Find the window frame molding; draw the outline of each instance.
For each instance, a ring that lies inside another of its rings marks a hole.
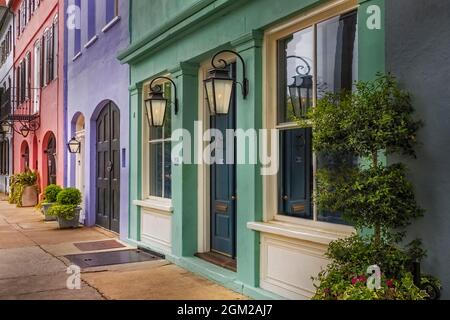
[[[284,130],[288,129],[299,128],[295,123],[278,123],[278,114],[277,51],[277,45],[278,41],[292,34],[312,26],[314,27],[314,34],[317,34],[316,25],[333,17],[347,13],[357,9],[359,5],[357,0],[337,0],[306,11],[298,16],[273,27],[266,31],[264,35],[263,54],[263,93],[263,128],[268,129]],[[318,216],[317,206],[313,202],[313,220],[297,218],[279,214],[278,200],[279,175],[263,176],[263,223],[285,223],[299,227],[314,228],[333,231],[339,233],[351,233],[356,232],[354,228],[350,226],[322,222],[317,220]],[[316,173],[316,156],[313,152],[313,172]],[[316,58],[314,59],[314,76],[317,73]],[[314,56],[317,57],[317,47],[314,43]],[[269,143],[267,146],[268,153],[273,151]],[[316,106],[316,96],[314,93],[313,105]],[[313,184],[314,194],[316,187],[315,178]],[[316,82],[315,80],[313,89],[316,93]]]

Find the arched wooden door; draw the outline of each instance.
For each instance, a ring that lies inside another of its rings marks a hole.
[[[29,143],[24,142],[24,146],[22,147],[23,151],[21,157],[22,155],[22,160],[21,171],[23,172],[29,169],[30,167],[30,150],[28,144]]]
[[[97,119],[96,128],[97,133],[96,148],[96,224],[100,226],[118,233],[120,230],[120,113],[118,108],[111,101],[103,109]]]
[[[47,144],[47,147],[45,152],[47,156],[47,185],[56,184],[57,182],[56,174],[57,170],[56,163],[56,139],[53,133],[52,133]]]

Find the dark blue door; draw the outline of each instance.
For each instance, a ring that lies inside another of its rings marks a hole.
[[[312,218],[312,192],[313,188],[312,181],[312,133],[311,129],[297,129],[295,130],[287,130],[281,132],[280,141],[282,157],[281,169],[282,181],[280,191],[280,211],[285,214],[303,218]]]
[[[235,149],[235,145],[234,141],[227,141],[226,129],[236,129],[236,103],[235,96],[233,96],[229,114],[225,116],[224,115],[211,117],[211,128],[217,129],[221,131],[223,136],[223,159],[217,159],[216,164],[211,165],[211,251],[223,254],[235,259],[236,253],[236,168],[235,164],[226,164],[227,148],[231,147]],[[231,68],[230,73],[234,76],[235,64]],[[235,155],[236,151],[231,153]]]

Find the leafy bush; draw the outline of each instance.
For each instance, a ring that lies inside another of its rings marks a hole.
[[[62,205],[72,205],[76,206],[80,205],[82,201],[82,197],[81,193],[78,189],[74,188],[68,188],[63,190],[58,194],[57,199],[57,204]]]
[[[10,191],[9,204],[15,204],[19,207],[23,206],[22,205],[22,196],[24,191],[26,187],[35,187],[38,192],[37,180],[38,180],[37,172],[27,171],[22,173],[16,174],[10,177]]]
[[[60,186],[54,185],[51,185],[47,186],[44,192],[45,202],[48,203],[54,203],[57,201],[57,197],[59,193],[63,190]]]
[[[380,152],[387,156],[400,153],[407,156],[416,157],[414,147],[417,142],[417,132],[423,123],[413,120],[414,110],[408,93],[400,89],[393,75],[378,75],[374,81],[358,82],[354,92],[329,93],[319,100],[316,107],[309,112],[306,119],[299,120],[301,127],[314,127],[313,143],[314,149],[319,155],[339,160],[332,168],[321,168],[317,174],[316,202],[321,210],[339,212],[359,230],[366,228],[374,232],[368,237],[364,238],[360,235],[331,243],[327,255],[332,262],[315,280],[319,282],[315,299],[378,299],[419,300],[427,298],[427,293],[415,285],[411,274],[413,262],[419,262],[425,255],[418,240],[411,244],[409,250],[398,245],[406,234],[404,228],[410,224],[412,220],[423,216],[423,211],[416,202],[413,187],[407,178],[407,168],[402,164],[392,164],[385,166],[380,159]],[[366,284],[368,267],[377,265],[382,271],[382,288],[378,290],[370,290]],[[350,167],[346,161],[342,161],[342,155],[351,155],[368,163],[357,167]],[[434,282],[423,277],[422,281]]]
[[[74,219],[77,212],[78,207],[82,201],[82,197],[81,193],[78,189],[74,188],[68,188],[61,191],[57,196],[57,201],[55,205],[51,208],[49,210],[48,214],[51,216],[55,216],[69,221]]]
[[[77,212],[78,205],[64,205],[56,204],[49,209],[48,214],[50,216],[55,216],[60,218],[66,220],[70,221],[74,219]]]

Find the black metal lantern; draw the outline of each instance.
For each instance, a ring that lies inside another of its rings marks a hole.
[[[19,134],[23,136],[25,138],[27,138],[29,135],[31,130],[30,129],[28,126],[22,126],[19,131]]]
[[[10,133],[11,127],[9,123],[5,121],[1,125],[1,130],[3,133],[5,135]]]
[[[307,61],[304,58],[296,56],[289,56],[288,59],[293,58],[300,60],[300,65],[296,67],[296,71],[297,75],[293,77],[293,81],[288,87],[289,95],[292,105],[295,116],[299,118],[305,116],[309,108],[312,107],[313,93],[313,76],[309,74],[311,73],[311,68]]]
[[[80,153],[81,151],[81,142],[79,141],[74,137],[67,143],[67,145],[69,153],[74,154]]]
[[[209,72],[209,76],[204,82],[209,108],[212,115],[228,115],[235,83],[242,85],[242,92],[244,99],[247,97],[249,83],[246,77],[246,67],[243,58],[236,52],[229,50],[223,50],[214,55],[211,62],[213,69]],[[228,69],[229,64],[223,59],[218,59],[219,65],[216,64],[216,58],[222,53],[231,53],[238,57],[242,63],[243,67],[243,80],[240,84],[230,77]]]
[[[167,98],[164,97],[163,89],[162,85],[154,85],[154,82],[160,80],[166,80],[171,82],[174,88],[175,98],[175,114],[179,113],[178,112],[178,108],[177,89],[175,84],[173,80],[169,78],[165,77],[158,77],[153,80],[150,85],[150,92],[149,96],[145,101],[145,108],[149,125],[152,127],[163,127],[165,121],[167,106],[170,103]]]

